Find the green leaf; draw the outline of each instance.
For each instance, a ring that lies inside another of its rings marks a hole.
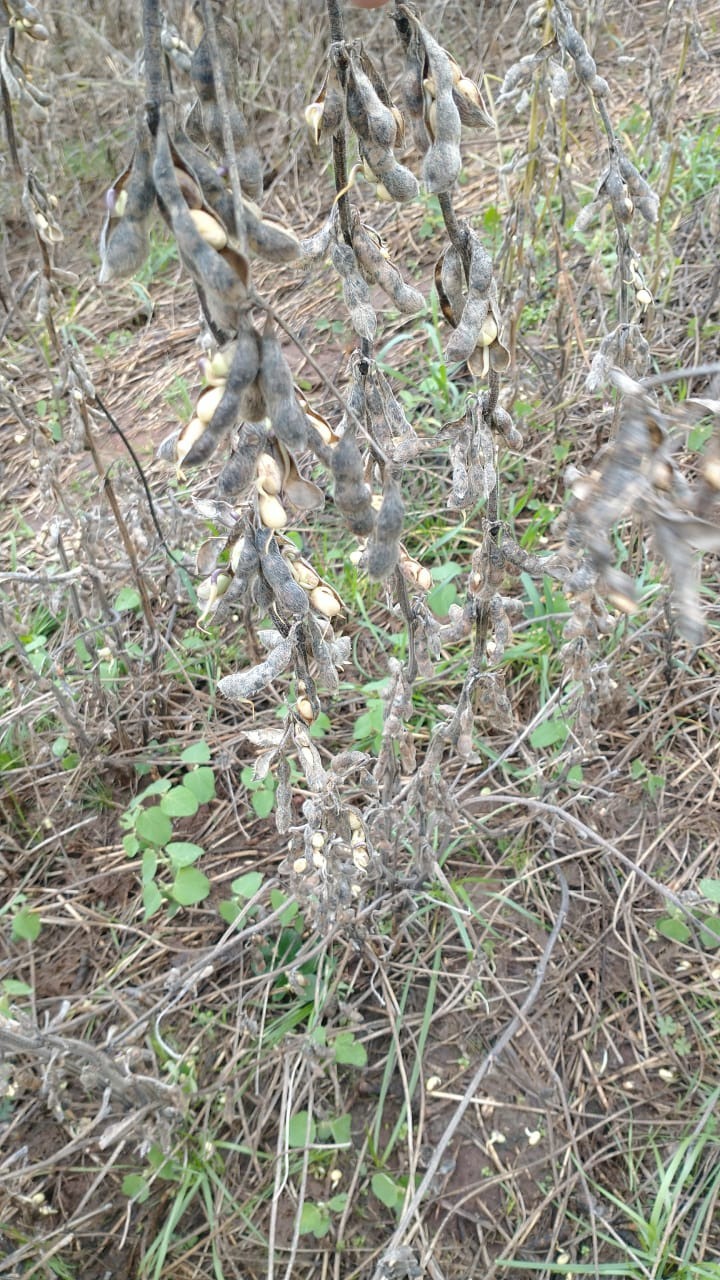
[[[27,907],[23,907],[14,917],[12,927],[12,939],[16,941],[20,940],[34,942],[40,934],[42,923],[40,915],[36,912]]]
[[[427,599],[428,608],[439,617],[446,617],[449,612],[450,606],[458,600],[458,591],[453,582],[446,582],[430,590]]]
[[[223,900],[218,904],[218,910],[221,917],[228,925],[234,924],[241,911],[240,905],[234,900],[233,899]]]
[[[299,910],[299,904],[295,901],[291,901],[279,917],[279,921],[282,926],[286,926],[290,924],[297,914]],[[280,910],[287,901],[287,895],[278,889],[272,889],[270,893],[270,904],[273,911]]]
[[[343,1065],[351,1065],[363,1068],[367,1063],[367,1053],[364,1046],[355,1040],[354,1032],[341,1030],[335,1038],[333,1045],[334,1055],[336,1063]]]
[[[135,1200],[138,1204],[142,1204],[148,1199],[150,1192],[149,1186],[145,1178],[138,1174],[128,1174],[123,1179],[121,1186],[122,1193],[129,1198]]]
[[[332,1119],[330,1123],[332,1135],[335,1142],[339,1145],[350,1145],[351,1141],[351,1116],[349,1113]]]
[[[698,887],[703,896],[713,902],[720,903],[720,879],[712,878],[704,878],[699,881]]]
[[[662,935],[670,940],[682,943],[686,942],[692,937],[691,932],[687,925],[680,920],[672,917],[666,917],[659,921],[657,925],[657,931]]]
[[[316,1137],[316,1123],[312,1118],[308,1121],[308,1111],[304,1110],[291,1117],[288,1128],[288,1146],[294,1148],[304,1148],[314,1142]]]
[[[348,1199],[348,1193],[339,1193],[331,1198],[327,1203],[327,1208],[333,1212],[342,1212],[346,1207]]]
[[[262,873],[255,871],[250,871],[232,881],[231,886],[232,892],[238,896],[247,900],[253,897],[259,890],[263,882],[263,877]]]
[[[371,1182],[371,1186],[374,1194],[386,1207],[393,1209],[403,1200],[403,1193],[390,1176],[383,1172],[380,1172],[373,1175]]]
[[[143,919],[146,921],[162,907],[163,903],[163,897],[157,885],[154,880],[150,880],[143,885],[142,896],[144,911]]]
[[[177,872],[170,892],[175,901],[184,906],[194,905],[206,899],[210,892],[210,882],[207,876],[195,867],[187,866],[180,868]]]
[[[181,754],[180,758],[183,763],[188,764],[205,764],[209,763],[211,756],[210,748],[207,742],[202,740],[187,747]]]
[[[2,981],[2,987],[6,994],[10,996],[19,996],[32,995],[33,987],[19,980],[9,978]]]
[[[201,766],[187,772],[183,779],[182,785],[191,791],[197,799],[199,804],[206,803],[215,796],[215,777],[213,769],[207,766]]]
[[[141,605],[141,601],[139,593],[134,587],[125,587],[120,590],[116,596],[113,605],[114,609],[119,612],[135,610],[139,609]]]
[[[183,817],[192,816],[198,811],[199,803],[197,797],[191,789],[183,785],[179,785],[171,788],[161,799],[160,806],[164,814],[170,817]]]
[[[142,882],[145,884],[153,880],[157,871],[158,861],[157,851],[153,848],[148,848],[143,851],[142,860]]]
[[[171,841],[166,845],[165,850],[170,859],[172,864],[176,869],[191,865],[195,862],[203,855],[204,851],[202,847],[192,842],[178,841]]]
[[[328,1231],[330,1225],[329,1214],[311,1202],[304,1201],[301,1211],[298,1229],[300,1234],[313,1233],[317,1239],[321,1237]]]
[[[258,789],[251,794],[251,805],[256,815],[260,818],[265,818],[271,813],[275,802],[275,788],[273,784],[271,787]]]
[[[168,778],[161,778],[155,780],[140,792],[133,802],[133,806],[137,806],[143,800],[157,794],[163,794],[171,788],[172,784]]]
[[[139,841],[133,833],[128,833],[122,837],[122,842],[126,855],[132,858],[137,854],[141,846]]]
[[[62,757],[66,752],[70,742],[66,736],[59,736],[53,741],[51,748],[52,754],[57,758]]]
[[[530,736],[530,742],[533,748],[540,749],[564,743],[568,735],[568,726],[562,719],[551,719],[537,726]]]
[[[158,804],[141,810],[136,819],[135,825],[136,833],[141,840],[157,846],[164,846],[172,837],[172,824],[169,818],[161,809]]]
[[[709,949],[713,949],[720,946],[720,917],[709,915],[703,918],[700,936],[700,940],[703,946]]]

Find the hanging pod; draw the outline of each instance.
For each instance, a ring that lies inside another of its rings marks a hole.
[[[203,392],[196,406],[196,416],[206,423],[204,431],[184,458],[189,465],[197,465],[207,460],[216,449],[220,441],[240,420],[242,393],[251,385],[258,373],[260,361],[258,337],[254,328],[241,329],[235,342],[232,359],[226,382]]]
[[[392,473],[388,470],[385,477],[382,502],[377,517],[373,534],[367,548],[366,563],[368,576],[374,580],[385,580],[396,567],[399,556],[400,539],[402,535],[405,508],[400,489]]]
[[[367,282],[378,284],[403,314],[414,315],[425,308],[425,300],[422,294],[404,281],[400,272],[389,260],[381,239],[374,231],[363,226],[357,211],[352,210],[352,247],[360,270]]]
[[[97,282],[102,285],[114,280],[127,280],[140,269],[148,254],[148,228],[156,194],[152,171],[152,157],[150,136],[144,121],[138,127],[137,142],[131,163],[116,180],[106,195],[106,215],[101,232],[100,247],[101,266]]]
[[[307,429],[305,416],[296,399],[292,376],[275,329],[268,315],[261,339],[261,364],[259,378],[260,386],[273,430],[280,441],[291,451],[301,452],[307,445]]]

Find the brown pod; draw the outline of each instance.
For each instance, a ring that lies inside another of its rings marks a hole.
[[[371,180],[375,180],[391,199],[401,203],[407,202],[415,198],[419,192],[419,184],[411,171],[399,163],[390,149],[384,149],[371,142],[361,142],[358,147],[366,168],[366,174]]]
[[[150,138],[143,124],[138,130],[138,139],[131,164],[115,182],[100,240],[101,269],[98,282],[103,285],[113,279],[127,279],[140,269],[148,253],[148,225],[155,200],[155,185],[153,180]]]
[[[353,327],[360,338],[371,342],[374,338],[377,325],[377,317],[370,301],[370,293],[367,285],[360,272],[353,248],[349,245],[337,242],[332,249],[331,256],[333,264],[343,281],[343,296],[348,309]]]
[[[360,139],[372,142],[383,148],[391,148],[395,142],[397,130],[397,124],[389,105],[382,101],[367,73],[369,60],[366,56],[362,57],[355,48],[350,48],[346,79],[346,112],[349,123]]]
[[[179,188],[166,131],[162,126],[157,132],[155,161],[153,172],[157,192],[163,213],[169,220],[176,239],[181,260],[208,299],[220,298],[226,308],[245,299],[249,274],[248,262],[239,254],[226,250],[221,254],[207,243],[196,227]]]
[[[388,260],[378,240],[364,228],[358,216],[353,220],[352,244],[358,264],[366,280],[371,283],[377,283],[392,300],[403,314],[415,314],[426,307],[424,297],[419,291],[406,284],[397,268]]]
[[[309,611],[309,602],[307,594],[295,580],[286,561],[280,553],[274,534],[266,529],[259,529],[256,534],[255,542],[259,557],[262,575],[271,590],[279,612],[286,617],[304,617]]]
[[[232,361],[222,396],[201,438],[186,456],[185,461],[190,465],[197,465],[211,456],[221,439],[239,420],[241,394],[252,384],[259,371],[259,349],[258,336],[253,328],[239,331]]]
[[[257,460],[267,441],[267,432],[259,423],[245,423],[241,430],[236,447],[217,479],[217,491],[219,496],[227,499],[243,496],[255,478]]]
[[[301,452],[307,445],[307,429],[306,418],[296,399],[291,372],[285,359],[279,339],[268,317],[261,341],[261,364],[259,382],[273,429],[279,440],[292,452]]]
[[[385,482],[382,503],[379,510],[373,535],[368,547],[366,562],[368,576],[374,580],[383,580],[392,573],[398,563],[400,540],[402,533],[405,508],[400,489],[393,477],[388,475]]]
[[[372,497],[368,487],[364,482],[364,471],[362,457],[352,432],[348,430],[341,438],[332,453],[332,469],[334,480],[334,500],[351,531],[359,537],[367,537],[373,530],[375,523],[375,515],[372,505]]]

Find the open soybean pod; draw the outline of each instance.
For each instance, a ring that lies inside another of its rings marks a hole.
[[[276,222],[263,218],[257,206],[247,201],[243,201],[246,233],[250,247],[258,256],[275,263],[283,263],[296,260],[303,252],[301,243],[292,230]]]
[[[376,234],[368,231],[357,216],[353,219],[352,236],[352,244],[359,267],[368,282],[377,283],[392,300],[403,314],[412,315],[425,308],[425,299],[419,291],[406,284],[399,271],[388,259]]]
[[[434,281],[443,316],[453,328],[457,327],[465,302],[465,276],[461,257],[454,245],[448,245],[435,265],[434,274]]]
[[[144,123],[139,126],[136,147],[131,164],[120,176],[107,194],[107,212],[100,239],[101,266],[98,281],[102,285],[114,279],[121,280],[127,279],[140,269],[148,253],[148,225],[155,200],[155,184],[153,180],[151,144],[149,133]]]
[[[211,456],[221,439],[239,420],[242,393],[251,385],[259,371],[260,359],[258,336],[253,327],[240,329],[234,347],[234,351],[227,379],[222,390],[222,395],[201,437],[192,447],[184,458],[189,465],[197,465]]]
[[[214,303],[222,317],[216,322],[223,328],[237,328],[239,317],[238,304],[246,300],[249,275],[248,261],[238,252],[216,248],[209,242],[209,236],[218,245],[222,243],[223,233],[227,244],[227,232],[215,218],[214,226],[198,229],[199,215],[202,211],[189,209],[180,189],[165,127],[161,126],[157,131],[154,177],[161,208],[170,223],[177,242],[180,258],[208,301],[212,313]]]
[[[287,364],[278,336],[268,316],[261,340],[261,364],[259,381],[273,429],[277,437],[289,450],[300,452],[307,446],[306,418],[296,399],[291,372]]]
[[[293,655],[293,641],[290,636],[281,640],[271,651],[263,662],[241,672],[232,674],[218,680],[218,690],[225,696],[238,701],[252,700],[260,695],[274,679],[284,672],[291,663]]]
[[[370,490],[364,481],[364,470],[362,457],[352,429],[348,426],[345,433],[332,451],[332,469],[334,481],[334,500],[351,531],[359,537],[367,537],[373,530],[375,523],[375,513],[372,506],[372,496]]]
[[[288,618],[305,616],[309,610],[308,596],[301,586],[295,581],[288,564],[281,554],[273,532],[262,527],[256,532],[255,541],[263,577],[272,592],[275,604],[281,616]]]
[[[432,140],[423,162],[423,175],[428,191],[437,194],[451,191],[457,179],[462,163],[460,148],[461,126],[460,116],[453,96],[454,74],[454,64],[449,55],[417,20],[413,19],[417,25],[434,93],[426,96],[425,122]],[[428,96],[432,98],[431,103],[427,101]]]
[[[401,82],[401,89],[403,104],[411,121],[414,140],[421,154],[427,153],[430,141],[424,121],[425,103],[424,85],[425,52],[420,36],[420,32],[414,20],[414,15],[405,5],[398,5],[392,15],[405,51],[405,69]]]
[[[177,168],[184,167],[188,174],[199,188],[201,195],[201,205],[197,206],[192,205],[187,192],[183,191],[190,207],[204,207],[216,214],[230,236],[237,236],[234,206],[232,195],[223,182],[217,170],[203,151],[182,132],[177,132],[171,144]]]
[[[450,360],[467,360],[472,354],[478,342],[482,341],[482,331],[490,312],[489,292],[493,276],[493,261],[473,231],[469,231],[469,260],[467,295],[457,328],[448,341],[446,348],[446,358]]]
[[[342,243],[337,243],[333,246],[331,256],[333,265],[343,280],[343,294],[354,330],[361,339],[372,342],[375,335],[377,324],[377,317],[370,301],[370,294],[368,286],[361,273],[352,246]]]
[[[374,580],[385,580],[394,570],[398,562],[405,508],[400,489],[392,473],[388,469],[385,479],[382,503],[378,513],[374,531],[368,546],[366,561],[368,576]]]
[[[217,493],[224,498],[240,497],[246,492],[255,478],[257,461],[267,442],[267,433],[261,424],[251,422],[243,424],[236,447],[220,474],[217,483]]]
[[[365,391],[370,431],[374,440],[382,450],[393,462],[400,463],[406,462],[417,456],[419,444],[418,438],[392,391],[390,384],[383,374],[374,365],[366,378]]]

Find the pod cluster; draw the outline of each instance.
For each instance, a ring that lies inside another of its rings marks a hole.
[[[463,256],[452,243],[444,252],[435,267],[435,283],[444,316],[455,329],[446,346],[445,352],[447,361],[464,360],[474,376],[486,378],[491,368],[498,373],[507,367],[510,357],[507,349],[500,340],[500,317],[496,284],[494,279],[492,259],[472,229],[464,226],[465,243]]]

